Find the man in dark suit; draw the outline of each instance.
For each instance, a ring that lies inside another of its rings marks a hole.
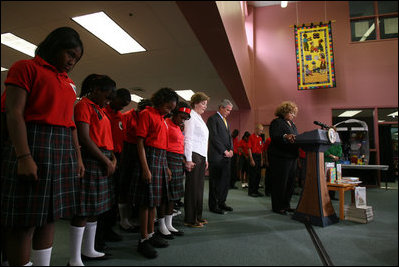
[[[221,214],[225,214],[226,211],[233,211],[233,209],[225,204],[228,192],[230,179],[230,161],[233,155],[233,141],[230,132],[230,128],[227,123],[226,118],[230,113],[233,107],[232,103],[226,99],[219,104],[218,112],[208,118],[207,125],[209,132],[209,146],[208,151],[209,173],[210,174],[209,181],[209,194],[208,205],[211,212]]]

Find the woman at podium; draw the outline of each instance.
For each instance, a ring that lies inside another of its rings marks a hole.
[[[270,159],[269,160],[272,184],[271,196],[272,206],[272,211],[284,215],[295,210],[290,207],[290,202],[294,189],[295,172],[296,172],[298,153],[298,146],[294,144],[296,135],[298,134],[297,129],[293,121],[297,114],[298,108],[296,104],[290,101],[283,101],[276,109],[274,115],[277,117],[271,122],[269,130],[271,141],[269,148]]]

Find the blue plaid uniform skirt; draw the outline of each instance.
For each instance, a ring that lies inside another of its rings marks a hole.
[[[138,206],[142,206],[153,207],[160,206],[162,201],[168,201],[170,198],[169,193],[167,173],[167,165],[166,150],[164,150],[147,146],[149,147],[145,147],[147,163],[149,167],[150,171],[152,175],[152,181],[149,185],[142,177],[141,165],[136,169],[134,171],[130,188],[130,197],[132,204]]]
[[[38,181],[25,181],[17,177],[17,161],[14,147],[10,142],[6,142],[2,149],[1,184],[1,225],[8,227],[22,227],[41,226],[53,221],[61,217],[70,218],[75,214],[78,203],[76,196],[78,188],[78,179],[77,156],[72,137],[72,129],[67,127],[30,123],[26,123],[28,144],[33,158],[38,168]]]
[[[114,202],[114,187],[111,174],[110,178],[106,173],[106,166],[96,158],[82,148],[82,158],[85,169],[85,176],[79,180],[78,202],[79,204],[76,215],[79,216],[94,216],[99,215],[111,209]],[[111,158],[111,151],[99,148],[107,158]]]
[[[181,154],[171,152],[167,152],[167,158],[168,166],[172,173],[172,178],[169,184],[171,200],[173,201],[178,200],[184,197],[184,187],[183,182],[185,177],[184,172],[183,159],[183,155]]]

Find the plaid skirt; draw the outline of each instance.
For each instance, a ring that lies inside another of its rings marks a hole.
[[[130,193],[129,197],[131,200],[133,205],[139,206],[143,206],[152,207],[160,206],[162,201],[168,201],[170,198],[169,193],[167,173],[167,167],[166,150],[159,149],[152,147],[145,147],[146,157],[148,166],[150,171],[152,175],[152,182],[148,183],[142,179],[142,170],[141,165],[136,169],[134,171],[130,188]]]
[[[85,167],[85,174],[83,178],[79,179],[78,204],[76,216],[94,216],[99,215],[111,209],[114,202],[114,188],[112,178],[112,174],[109,178],[106,173],[106,166],[96,158],[95,158],[87,151],[82,148],[81,150],[83,163]],[[107,158],[111,158],[111,151],[99,148]]]
[[[185,177],[184,172],[183,160],[183,156],[184,155],[171,152],[167,152],[167,158],[168,166],[172,173],[172,178],[169,184],[171,200],[173,201],[178,200],[184,197],[184,187],[183,182]]]
[[[27,182],[17,177],[17,162],[14,146],[8,141],[2,148],[1,185],[1,225],[8,227],[22,227],[41,226],[53,221],[61,217],[69,218],[75,214],[78,203],[76,196],[78,188],[78,179],[77,157],[72,137],[72,132],[71,128],[49,125],[26,123],[28,144],[33,158],[38,168],[38,181]]]

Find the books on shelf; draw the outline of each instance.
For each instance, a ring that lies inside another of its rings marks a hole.
[[[345,215],[345,219],[351,221],[361,223],[367,223],[373,220],[374,216],[372,206],[367,206],[357,207],[354,205],[345,205],[344,209]]]

